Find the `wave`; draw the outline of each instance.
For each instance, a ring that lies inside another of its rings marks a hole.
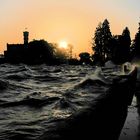
[[[9,84],[8,82],[4,80],[0,80],[0,90],[4,90],[8,88]]]
[[[22,65],[17,65],[3,64],[5,65],[1,65],[1,71],[5,73],[5,74],[16,73],[27,71],[27,67],[26,66],[21,64]],[[7,68],[8,66],[8,70]]]
[[[43,131],[48,131],[52,128],[56,129],[56,123],[59,124],[59,120],[68,118],[70,115],[74,114],[80,110],[84,108],[95,100],[100,94],[105,93],[105,91],[111,83],[112,76],[105,78],[115,72],[117,73],[115,69],[109,69],[97,67],[97,68],[90,66],[69,66],[65,65],[61,66],[48,66],[44,65],[30,66],[21,64],[19,65],[12,65],[7,64],[1,65],[0,74],[0,92],[1,90],[0,99],[0,110],[0,140],[36,140],[45,132]],[[51,136],[51,133],[47,134]]]
[[[36,107],[40,107],[53,103],[61,98],[57,97],[51,97],[47,98],[49,97],[45,98],[33,98],[28,96],[22,100],[18,101],[9,102],[5,103],[1,103],[0,106],[1,107],[11,107],[24,105],[25,106]]]
[[[54,77],[47,74],[45,75],[34,75],[33,78],[35,79],[43,82],[44,81],[51,81],[60,80],[62,78],[58,77]]]
[[[9,74],[11,75],[7,75],[6,78],[6,79],[10,80],[21,81],[28,79],[26,78],[28,77],[22,74]]]
[[[78,108],[74,105],[73,104],[71,101],[65,98],[60,99],[57,103],[56,103],[54,108],[56,109],[60,109],[60,110],[64,109],[68,109],[72,111],[76,111],[77,109]]]
[[[0,139],[1,140],[34,140],[38,139],[39,135],[40,132],[41,134],[43,133],[39,130],[35,128],[32,128],[28,127],[30,128],[19,129],[7,130],[3,132],[1,132]]]
[[[87,77],[85,78],[84,79],[80,81],[80,83],[76,85],[76,87],[83,88],[91,86],[101,86],[99,87],[103,86],[106,86],[111,83],[110,82],[109,80],[104,77],[106,76],[104,76],[102,71],[101,68],[97,68],[92,75],[85,76]]]
[[[83,88],[91,86],[106,86],[107,84],[103,81],[98,79],[92,80],[94,79],[87,79],[81,82],[81,83],[76,86],[82,88]]]
[[[44,67],[41,71],[41,72],[46,73],[57,73],[62,72],[62,70],[58,68],[54,68],[50,70],[51,69],[45,68]]]

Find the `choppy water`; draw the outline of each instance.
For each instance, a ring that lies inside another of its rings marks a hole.
[[[113,69],[102,68],[89,66],[69,66],[65,65],[61,66],[50,66],[42,65],[32,66],[22,65],[24,64],[16,65],[4,64],[0,66],[0,140],[16,140],[14,139],[36,140],[48,129],[51,127],[54,127],[56,121],[67,118],[78,110],[85,107],[95,98],[99,96],[108,86],[111,82],[112,77],[117,75],[121,73],[121,67],[116,67]]]

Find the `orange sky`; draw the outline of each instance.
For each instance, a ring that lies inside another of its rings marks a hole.
[[[140,9],[139,11],[140,0],[0,0],[0,53],[3,53],[4,50],[6,50],[6,43],[23,43],[23,38],[22,33],[26,27],[30,33],[29,37],[30,41],[34,39],[44,39],[50,42],[54,42],[58,43],[62,40],[66,40],[66,41],[74,46],[73,54],[77,54],[84,51],[92,52],[91,49],[91,39],[99,22],[101,22],[106,18],[109,20],[111,28],[112,34],[121,34],[123,29],[127,26],[130,30],[132,38],[133,38],[138,28],[139,17]]]

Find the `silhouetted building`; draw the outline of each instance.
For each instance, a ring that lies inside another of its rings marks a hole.
[[[36,40],[29,42],[29,33],[28,31],[24,31],[23,34],[23,39],[24,43],[22,44],[8,44],[7,42],[7,49],[8,50],[4,51],[4,58],[6,62],[11,63],[21,63],[32,64],[49,63],[47,64],[51,63],[53,56],[53,50],[50,46],[48,42],[44,40]]]
[[[6,62],[14,63],[18,63],[22,62],[21,63],[25,61],[25,57],[27,54],[26,55],[28,46],[28,40],[29,32],[25,31],[23,33],[24,40],[24,44],[8,44],[7,42],[7,49],[8,50],[4,51],[4,55]]]
[[[26,48],[25,49],[24,44],[8,44],[7,42],[7,51],[4,51],[4,56],[7,62],[17,63],[22,61],[25,54],[24,55]]]

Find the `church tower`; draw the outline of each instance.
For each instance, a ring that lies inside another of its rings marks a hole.
[[[29,32],[28,31],[24,31],[23,33],[24,41],[24,46],[27,47],[28,47],[29,34]]]

